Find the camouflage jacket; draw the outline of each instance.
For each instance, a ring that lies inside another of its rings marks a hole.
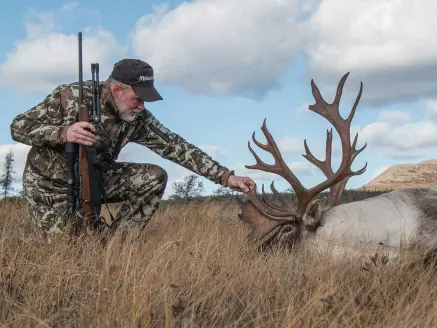
[[[124,146],[127,142],[134,142],[145,146],[162,157],[172,161],[218,184],[226,185],[227,179],[232,172],[214,160],[204,152],[164,126],[146,108],[135,121],[129,123],[119,120],[112,97],[106,88],[102,88],[101,99],[101,121],[96,126],[96,133],[95,144],[100,161],[108,166],[114,161],[113,154],[119,134],[124,124],[125,130]],[[67,163],[65,155],[66,128],[76,122],[78,112],[77,101],[79,94],[78,82],[59,86],[39,104],[26,112],[15,117],[11,124],[11,135],[13,140],[32,146],[27,158],[26,169],[58,186],[67,184]],[[92,106],[92,91],[90,81],[84,81],[83,96],[83,103]]]

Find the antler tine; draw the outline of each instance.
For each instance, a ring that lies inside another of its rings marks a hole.
[[[312,92],[314,98],[316,102],[314,105],[309,105],[309,109],[317,113],[327,119],[332,125],[336,126],[336,121],[343,120],[339,112],[339,105],[345,82],[349,74],[349,72],[342,77],[337,87],[336,96],[332,104],[328,104],[322,97],[319,89],[312,78],[311,82]]]
[[[283,207],[287,207],[288,206],[285,200],[282,195],[282,194],[279,193],[274,186],[274,182],[273,180],[270,186],[270,190],[271,189],[276,198],[278,198],[281,203]]]
[[[253,140],[256,145],[262,149],[270,153],[273,157],[275,161],[274,165],[267,164],[260,159],[251,148],[249,142],[249,148],[256,159],[258,164],[252,165],[247,165],[244,167],[251,169],[256,169],[261,170],[267,172],[274,173],[282,177],[292,185],[293,189],[297,192],[303,191],[305,189],[301,183],[286,164],[282,157],[281,153],[274,139],[268,130],[266,124],[266,119],[264,119],[263,125],[261,129],[265,136],[268,143],[265,145],[256,140],[253,132]]]
[[[360,85],[360,89],[357,97],[355,101],[352,109],[347,119],[348,123],[350,124],[355,114],[356,109],[359,102],[360,101],[363,89],[363,84],[361,80]]]
[[[340,103],[341,98],[343,90],[344,85],[348,76],[349,76],[350,72],[349,72],[345,74],[340,81],[337,87],[336,95],[333,104],[337,104],[337,110]]]
[[[279,209],[290,208],[288,207],[293,208],[288,204],[287,204],[283,196],[277,190],[274,185],[274,181],[271,182],[270,189],[271,189],[273,194],[275,197],[275,199],[278,199],[281,204],[278,208]],[[269,205],[278,206],[274,203],[272,202],[268,202],[264,197],[265,202]],[[263,191],[263,197],[265,194],[263,189]]]
[[[248,142],[248,147],[256,160],[256,164],[252,165],[245,165],[246,168],[251,169],[256,169],[267,172],[274,173],[282,177],[290,183],[295,190],[304,190],[303,186],[284,161],[277,145],[267,128],[266,124],[266,120],[265,118],[261,129],[265,136],[268,144],[263,144],[255,139],[255,131],[252,135],[252,139],[257,146],[271,154],[276,162],[273,165],[264,163],[251,147],[250,142]],[[261,199],[256,193],[256,189],[245,194],[253,203],[259,209],[268,215],[280,217],[295,216],[297,211],[289,205],[279,207],[266,199],[264,189],[263,190],[263,196]],[[284,205],[284,202],[280,202]]]
[[[329,206],[334,206],[339,204],[340,203],[342,194],[348,181],[351,177],[352,176],[359,175],[363,174],[366,170],[367,166],[367,161],[364,167],[357,171],[353,172],[341,181],[331,188],[330,195],[330,199]]]
[[[347,183],[350,177],[351,176],[349,176],[344,179],[332,187],[331,186],[330,192],[330,196],[329,200],[328,207],[336,206],[340,203],[342,194]]]
[[[356,171],[352,171],[350,165],[348,174],[343,180],[331,188],[330,195],[330,199],[329,206],[333,206],[338,205],[341,199],[342,194],[347,183],[351,176],[361,175],[366,171],[367,165],[367,160],[364,167]],[[354,139],[352,147],[351,158],[351,165],[358,154],[362,152],[366,148],[367,144],[366,142],[364,146],[357,150],[356,145],[358,137],[358,132]]]
[[[271,165],[264,163],[251,147],[250,142],[248,142],[248,147],[250,151],[255,158],[257,163],[253,165],[245,165],[246,168],[253,169],[262,169],[270,167],[274,167],[274,165]],[[253,136],[255,134],[254,132]],[[253,138],[255,141],[254,137]]]
[[[363,147],[362,147],[358,150],[357,151],[356,146],[358,138],[358,132],[355,136],[352,146],[353,151],[352,154],[352,160],[360,153],[366,148],[367,144],[366,142]]]
[[[306,152],[306,155],[303,155],[309,162],[313,164],[321,170],[328,179],[334,175],[332,168],[331,162],[332,154],[332,128],[327,131],[326,143],[325,160],[323,161],[319,160],[312,154],[307,145],[305,139],[304,144]],[[329,204],[332,204],[338,193],[340,193],[340,198],[342,192],[341,183],[339,183],[330,187],[330,200]]]
[[[332,129],[328,130],[327,131],[326,150],[325,153],[326,153],[324,162],[316,158],[309,149],[306,142],[306,138],[304,141],[304,145],[306,153],[306,154],[302,156],[305,158],[311,163],[317,167],[324,173],[326,177],[329,177],[334,174],[332,170],[331,164],[332,144]]]
[[[367,161],[363,168],[359,170],[353,172],[341,181],[331,188],[330,195],[330,199],[329,206],[334,206],[339,204],[341,199],[342,194],[349,179],[353,176],[359,175],[363,174],[366,170],[367,166]]]
[[[281,203],[282,206],[279,206],[273,202],[268,200],[267,197],[267,196],[264,190],[264,184],[262,187],[262,199],[266,205],[275,209],[276,210],[280,211],[284,209],[284,205],[286,209],[287,208],[287,204],[284,203],[282,199],[280,199]],[[272,188],[273,183],[272,181],[272,183],[271,188],[276,197],[279,194],[273,186]]]
[[[329,130],[327,130],[327,136],[325,154],[326,154],[325,161],[326,165],[329,167],[330,173],[334,173],[332,171],[331,163],[332,149],[332,128]]]
[[[363,151],[366,148],[367,144],[366,142],[364,145],[364,146],[357,150],[356,148],[356,144],[358,139],[358,132],[355,136],[352,146],[351,159],[351,164],[352,164],[357,155]],[[351,176],[354,175],[359,175],[365,172],[365,171],[367,167],[367,160],[363,168],[354,172],[349,169]]]
[[[331,164],[332,144],[332,129],[327,130],[326,153],[326,157],[325,161],[321,161],[314,157],[307,145],[305,139],[304,144],[306,151],[306,155],[303,155],[306,159],[320,169],[328,179],[334,174]],[[337,205],[340,200],[341,196],[348,181],[351,176],[355,175],[359,175],[365,172],[367,165],[367,161],[365,166],[359,170],[354,172],[349,170],[348,176],[347,176],[340,182],[330,187],[330,205]],[[366,147],[367,143],[361,148],[357,150],[356,147],[358,136],[358,132],[355,137],[352,145],[351,160],[351,164],[352,164],[357,155],[363,151]]]

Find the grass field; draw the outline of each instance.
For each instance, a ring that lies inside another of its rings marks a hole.
[[[0,327],[229,327],[437,327],[437,272],[422,266],[406,268],[403,264],[406,259],[389,262],[345,258],[337,263],[327,255],[316,254],[304,248],[292,252],[283,250],[261,254],[245,240],[247,229],[237,218],[237,207],[232,199],[219,201],[207,199],[193,204],[164,204],[141,235],[121,243],[117,236],[104,246],[93,240],[85,239],[74,245],[63,237],[48,244],[37,238],[27,215],[26,204],[22,201],[1,201],[0,222]]]

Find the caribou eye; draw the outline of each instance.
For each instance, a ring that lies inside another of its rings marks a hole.
[[[288,226],[283,229],[283,233],[289,233],[293,231],[292,227]]]

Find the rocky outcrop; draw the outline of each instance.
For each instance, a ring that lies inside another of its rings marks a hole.
[[[370,182],[359,189],[370,190],[389,190],[413,187],[433,187],[437,188],[437,159],[431,159],[415,164],[405,164],[393,165],[384,171]]]

